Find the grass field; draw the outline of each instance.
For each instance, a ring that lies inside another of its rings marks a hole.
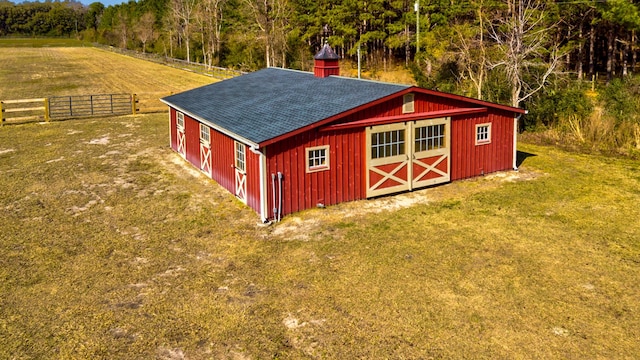
[[[28,99],[55,96],[120,93],[154,94],[155,98],[214,82],[214,80],[206,76],[174,69],[169,67],[91,47],[49,47],[43,46],[34,48],[14,46],[16,47],[3,47],[0,53],[0,100]]]
[[[640,347],[640,163],[625,159],[571,154],[549,147],[521,144],[522,170],[462,181],[394,197],[348,203],[287,216],[280,224],[261,226],[258,215],[186,163],[168,148],[167,114],[146,115],[7,126],[0,131],[0,358],[218,359],[311,358],[346,359],[510,358],[636,359]]]
[[[281,223],[270,227],[258,226],[258,216],[206,177],[193,170],[167,147],[166,115],[141,116],[3,127],[0,131],[0,279],[0,358],[181,358],[341,358],[634,358],[640,351],[640,223],[640,164],[628,160],[572,155],[546,147],[521,146],[529,154],[514,182],[497,176],[459,182],[399,197],[414,205],[402,208],[394,198],[350,203],[288,217]]]
[[[8,37],[10,38],[0,38],[0,48],[11,48],[15,47],[26,48],[51,47],[89,47],[92,45],[83,41],[72,38],[14,38]]]

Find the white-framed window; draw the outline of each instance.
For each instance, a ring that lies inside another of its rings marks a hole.
[[[210,128],[207,126],[201,123],[200,124],[200,142],[203,144],[208,146],[210,143]]]
[[[306,148],[306,173],[328,170],[330,167],[330,158],[329,145],[324,145],[326,146],[321,146]]]
[[[405,154],[405,129],[395,130],[383,132],[371,133],[371,159],[375,159]]]
[[[491,123],[485,123],[483,124],[477,124],[476,127],[476,139],[475,144],[478,145],[482,145],[491,143]]]
[[[184,114],[181,112],[176,111],[176,119],[177,127],[180,129],[184,129],[185,125],[184,124]]]
[[[445,148],[446,146],[445,128],[445,124],[438,124],[434,125],[419,127],[415,128],[415,148],[414,152],[419,152],[438,149]]]
[[[403,105],[402,112],[405,113],[412,113],[415,111],[414,104],[414,94],[412,93],[408,93],[410,94],[405,94],[403,97]]]
[[[242,143],[235,141],[235,165],[236,169],[244,173],[246,169],[246,146]]]

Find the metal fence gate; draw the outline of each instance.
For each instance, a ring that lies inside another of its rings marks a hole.
[[[102,94],[98,95],[87,95],[71,96],[49,97],[49,117],[53,119],[58,118],[80,117],[104,115],[116,115],[133,114],[133,110],[134,96],[130,94]]]

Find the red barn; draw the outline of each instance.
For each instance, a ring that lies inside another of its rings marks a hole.
[[[336,76],[338,72],[338,56],[326,45],[316,58],[314,73],[275,68],[269,68],[167,97],[161,100],[170,107],[171,147],[197,168],[201,170],[257,212],[264,221],[309,208],[406,191],[498,171],[516,168],[516,132],[518,119],[525,110],[412,86],[384,83]]]

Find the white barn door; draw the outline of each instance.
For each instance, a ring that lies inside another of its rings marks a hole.
[[[246,204],[247,199],[246,190],[247,192],[246,175],[246,146],[242,143],[234,141],[235,165],[235,194],[242,202]]]
[[[211,176],[212,172],[211,168],[212,166],[211,152],[210,137],[210,128],[204,124],[200,124],[200,167],[203,172],[209,176]]]
[[[186,149],[184,115],[184,114],[180,112],[176,112],[177,142],[177,151],[182,157],[186,157]]]

